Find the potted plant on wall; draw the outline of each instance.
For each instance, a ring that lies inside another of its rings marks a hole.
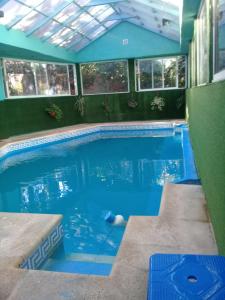
[[[110,120],[110,112],[111,114],[110,102],[108,96],[105,96],[105,97],[102,103],[102,107],[105,114],[108,120]]]
[[[83,96],[78,96],[78,97],[75,102],[75,107],[78,112],[82,118],[85,114],[85,108],[86,104],[85,99]]]
[[[138,105],[138,103],[135,99],[135,93],[133,92],[131,92],[131,96],[129,98],[127,103],[128,107],[133,109],[137,107]]]
[[[163,97],[156,95],[158,96],[155,96],[151,102],[150,107],[150,108],[152,111],[161,112],[164,110],[166,103],[165,97],[164,99]]]
[[[56,119],[54,120],[60,121],[62,119],[63,115],[63,113],[60,107],[57,105],[53,103],[51,104],[47,107],[46,106],[45,110],[51,118]]]

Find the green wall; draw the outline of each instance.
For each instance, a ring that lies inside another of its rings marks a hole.
[[[134,93],[134,60],[129,60],[130,84],[131,90],[134,94],[134,97],[138,104],[137,108],[130,108],[127,103],[132,94],[119,94],[105,95],[85,96],[85,116],[81,117],[74,106],[76,97],[33,98],[29,99],[8,99],[0,102],[0,139],[19,134],[48,129],[80,123],[85,123],[115,121],[146,120],[165,119],[184,118],[185,103],[184,102],[184,90],[175,90],[155,92],[148,92]],[[52,101],[60,106],[63,111],[64,115],[63,119],[59,122],[52,120],[44,110]],[[164,97],[166,101],[165,109],[162,111],[152,111],[150,106],[151,100],[157,95]],[[103,105],[104,101],[107,105],[107,112]]]
[[[204,86],[188,89],[186,95],[188,107],[189,120],[191,137],[197,165],[200,176],[207,200],[210,216],[213,224],[214,230],[220,253],[225,256],[225,103],[224,99],[225,89],[225,81]]]
[[[191,138],[192,142],[198,171],[199,172],[206,198],[209,212],[213,226],[220,254],[225,255],[225,116],[225,103],[224,99],[225,91],[225,81],[210,83],[206,85],[193,87],[197,83],[196,76],[198,72],[209,72],[210,75],[207,81],[211,82],[213,75],[213,45],[214,41],[213,36],[213,10],[212,8],[213,0],[208,1],[209,7],[208,24],[209,40],[208,71],[206,63],[204,69],[201,65],[198,71],[197,59],[199,48],[196,38],[199,22],[195,22],[195,30],[192,43],[193,47],[189,54],[192,68],[190,73],[193,77],[189,79],[192,83],[192,88],[186,90],[186,95]]]

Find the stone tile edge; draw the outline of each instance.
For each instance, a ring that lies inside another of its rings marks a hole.
[[[63,236],[63,225],[60,223],[54,227],[48,235],[34,251],[26,258],[19,264],[19,267],[25,269],[38,269],[43,262],[49,257],[56,247],[61,243]]]
[[[117,130],[121,131],[132,130],[168,129],[172,129],[176,128],[179,132],[179,126],[187,123],[184,121],[167,121],[163,122],[156,122],[129,124],[116,124],[109,123],[98,125],[90,125],[90,127],[84,126],[84,128],[77,128],[65,130],[65,132],[56,132],[49,134],[45,134],[39,137],[33,137],[13,142],[7,142],[4,146],[0,147],[0,158],[4,158],[6,155],[17,152],[22,150],[60,141],[74,138],[78,138],[96,133],[101,133],[107,131],[113,131]]]

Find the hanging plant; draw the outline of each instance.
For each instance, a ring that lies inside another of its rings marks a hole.
[[[109,120],[110,118],[110,114],[111,112],[109,100],[106,96],[102,103],[102,107],[105,113],[105,114]]]
[[[79,96],[76,101],[75,103],[75,107],[76,109],[79,113],[82,118],[85,114],[85,104],[86,106],[85,98],[81,96]]]
[[[138,102],[136,101],[134,95],[134,91],[133,93],[132,91],[131,96],[128,100],[127,105],[128,103],[128,107],[133,109],[137,107],[138,106]]]
[[[183,95],[181,95],[176,101],[176,106],[177,110],[179,110],[185,106],[185,99]]]
[[[50,104],[45,110],[48,114],[48,115],[54,119],[57,119],[55,120],[60,121],[62,119],[63,115],[63,113],[60,107],[57,105],[53,103],[54,104]]]
[[[165,98],[159,96],[155,96],[152,101],[150,105],[151,110],[154,111],[163,111],[163,110],[165,106]]]

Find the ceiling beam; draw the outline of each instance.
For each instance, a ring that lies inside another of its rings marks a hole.
[[[91,0],[89,3],[82,7],[88,7],[97,6],[109,4],[115,4],[121,2],[125,2],[129,0]]]

